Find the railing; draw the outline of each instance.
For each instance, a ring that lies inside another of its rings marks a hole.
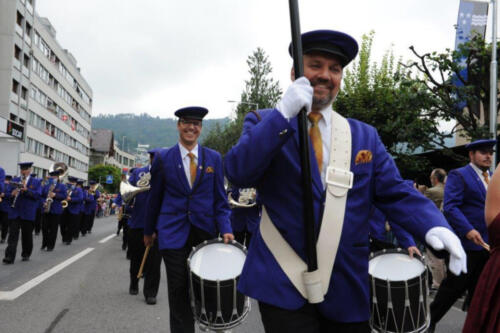
[[[15,28],[16,32],[22,37],[23,37],[23,31],[22,27],[17,24],[16,23]]]

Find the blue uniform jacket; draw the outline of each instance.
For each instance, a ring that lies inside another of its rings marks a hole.
[[[150,235],[157,229],[160,249],[177,249],[184,246],[189,235],[191,224],[212,234],[215,238],[218,232],[223,234],[232,232],[230,221],[230,210],[224,188],[224,180],[221,154],[215,151],[198,145],[198,164],[196,180],[191,190],[185,174],[178,144],[168,149],[163,149],[156,154],[151,169],[151,187],[148,199],[144,235]]]
[[[70,214],[76,215],[80,214],[83,200],[84,200],[84,195],[82,189],[82,188],[75,186],[72,191],[71,194],[71,199],[68,203],[68,207],[67,208]]]
[[[33,176],[30,176],[26,186],[27,186],[27,190],[24,192],[20,192],[14,210],[17,211],[17,216],[23,220],[34,221],[36,217],[36,211],[39,205],[39,200],[41,196],[41,180]],[[21,182],[21,177],[16,177],[12,180],[15,182]],[[14,200],[14,198],[11,199]]]
[[[85,207],[84,214],[86,215],[90,215],[95,214],[97,206],[97,200],[100,196],[100,191],[96,190],[94,195],[92,195],[88,190],[87,192],[87,196],[85,200]]]
[[[4,169],[0,167],[0,193],[4,193],[5,189],[5,173]]]
[[[259,226],[260,220],[261,209],[261,205],[257,203],[257,205],[249,208],[231,208],[231,225],[233,230],[238,232],[247,231],[253,233],[255,229]],[[238,201],[240,193],[239,192],[239,188],[233,186],[231,190],[231,195],[234,200]]]
[[[133,208],[131,213],[131,217],[128,221],[128,225],[133,229],[144,229],[144,221],[146,213],[148,197],[148,191],[142,192],[136,195],[133,200]],[[137,182],[143,174],[148,173],[151,167],[147,166],[141,168],[135,169],[128,179],[129,183],[134,186],[137,186]]]
[[[385,222],[387,221],[386,216],[378,209],[374,207],[372,215],[370,217],[370,233],[371,237],[381,241],[387,242],[385,226]],[[415,242],[412,236],[400,226],[396,223],[389,221],[389,224],[397,240],[399,247],[406,249],[412,246],[416,246]]]
[[[366,321],[370,318],[369,299],[370,294],[368,271],[369,243],[369,215],[373,204],[392,220],[398,221],[413,235],[423,240],[427,231],[434,226],[450,227],[442,215],[432,202],[419,194],[401,178],[394,162],[387,152],[374,128],[357,120],[348,119],[352,135],[351,170],[354,174],[354,184],[348,195],[342,233],[328,291],[323,302],[318,305],[319,311],[326,317],[339,322],[353,322]],[[225,157],[225,170],[229,181],[239,187],[257,187],[260,201],[265,207],[271,219],[284,238],[301,258],[305,260],[301,174],[297,125],[297,118],[285,119],[278,110],[261,111],[262,121],[252,113],[246,116],[242,135],[237,145],[232,148]],[[260,301],[286,309],[294,310],[303,306],[306,301],[294,287],[282,270],[265,244],[258,228],[253,235],[238,287],[241,292]],[[325,196],[312,146],[310,146],[310,158],[312,174],[314,211],[316,231],[321,217]],[[360,163],[355,163],[357,154],[363,150],[371,152],[373,157]]]
[[[66,185],[60,182],[58,182],[52,191],[56,194],[51,205],[50,211],[49,213],[57,215],[61,215],[63,211],[63,209],[61,205],[61,201],[66,199],[67,195],[67,192]],[[47,196],[51,186],[51,183],[47,183],[43,188],[42,193],[43,198],[47,198]]]
[[[480,178],[469,164],[464,167],[452,170],[449,172],[445,186],[443,207],[443,211],[448,221],[460,239],[465,250],[470,250],[477,251],[482,250],[482,247],[475,244],[466,238],[466,234],[475,228],[481,235],[484,241],[488,244],[488,234],[484,214],[486,194],[486,190]]]

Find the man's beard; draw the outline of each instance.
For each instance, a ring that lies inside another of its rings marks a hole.
[[[320,98],[313,96],[312,106],[316,109],[322,109],[333,103],[337,95],[334,96],[330,91],[326,97]],[[313,80],[312,79],[311,84],[313,88],[318,84],[321,84],[326,85],[328,89],[332,90],[334,85],[330,83],[322,80]]]

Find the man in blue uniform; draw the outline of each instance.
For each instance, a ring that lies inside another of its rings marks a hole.
[[[81,205],[83,201],[83,193],[81,188],[76,185],[78,179],[74,177],[68,177],[69,184],[68,184],[66,201],[69,203],[66,209],[66,213],[63,219],[64,224],[61,224],[61,232],[63,237],[63,241],[66,245],[70,245],[74,237],[75,233],[79,233],[79,229],[77,227],[78,219],[80,215],[81,211]]]
[[[76,188],[80,190],[81,191],[82,199],[79,203],[79,210],[75,220],[74,219],[73,234],[73,240],[77,240],[79,237],[81,231],[81,227],[85,208],[85,199],[87,196],[87,192],[83,187],[84,180],[80,179],[78,179],[76,183]]]
[[[467,308],[473,295],[478,279],[490,255],[483,247],[488,241],[488,235],[484,212],[486,192],[491,174],[489,170],[492,163],[492,153],[497,140],[477,140],[465,146],[469,152],[470,163],[463,167],[450,171],[445,185],[443,208],[444,215],[460,239],[467,254],[467,274],[457,275],[448,273],[439,288],[435,298],[430,307],[431,311],[431,330],[437,324],[459,297],[466,291],[468,292],[465,307]]]
[[[160,251],[166,265],[170,316],[170,329],[171,333],[184,332],[194,332],[194,322],[188,295],[188,279],[186,261],[192,248],[205,240],[215,238],[219,232],[226,243],[234,239],[230,224],[230,212],[224,187],[224,180],[221,154],[217,152],[199,145],[198,141],[202,128],[202,119],[208,113],[207,109],[200,107],[187,107],[174,112],[178,119],[179,144],[167,149],[163,149],[156,153],[151,169],[151,187],[148,200],[144,233],[144,241],[146,246],[153,244],[153,233],[157,233]]]
[[[253,236],[238,287],[241,292],[259,301],[259,307],[266,332],[369,332],[369,287],[368,268],[369,246],[369,214],[373,205],[416,237],[439,249],[446,248],[452,253],[450,267],[458,274],[465,269],[465,254],[458,239],[434,204],[404,182],[374,128],[357,120],[344,118],[332,111],[332,104],[339,91],[344,67],[357,55],[358,46],[353,38],[341,32],[322,30],[302,34],[304,75],[290,85],[275,109],[263,110],[247,115],[240,140],[227,154],[224,163],[227,177],[231,183],[241,187],[256,187],[263,207],[260,225]],[[299,150],[297,115],[303,107],[309,112],[311,144],[310,150],[313,196],[314,225],[317,239],[318,257],[318,271],[307,272],[303,218],[303,196]]]
[[[128,224],[129,228],[128,233],[128,244],[130,260],[130,282],[129,293],[134,295],[138,293],[138,279],[137,277],[145,250],[144,241],[144,221],[147,207],[148,191],[139,193],[132,199],[133,203],[133,209]],[[150,249],[148,255],[143,271],[144,279],[143,293],[147,304],[151,305],[155,304],[160,282],[161,256],[158,249],[158,242],[155,238],[153,245]],[[150,172],[150,165],[144,167],[135,169],[128,179],[129,183],[133,186],[138,186],[138,182],[142,177],[146,178]],[[156,149],[148,150],[150,157],[150,164],[152,163]]]
[[[87,192],[88,193],[87,198],[85,205],[85,208],[83,222],[84,227],[82,230],[82,234],[90,233],[93,227],[96,211],[97,204],[97,200],[100,196],[100,191],[96,189],[98,184],[93,180],[89,180],[89,188]]]
[[[6,264],[13,264],[16,256],[19,233],[21,229],[21,235],[22,251],[21,255],[23,261],[28,261],[33,249],[33,231],[36,214],[36,210],[38,206],[38,201],[41,195],[41,180],[31,175],[32,162],[24,162],[19,164],[21,171],[21,177],[16,177],[13,181],[21,183],[21,187],[13,190],[10,194],[12,198],[12,202],[14,214],[12,219],[10,220],[9,229],[8,245],[5,251],[5,257],[2,261]]]
[[[7,188],[8,183],[12,177],[7,178],[3,169],[0,166],[0,201],[1,199],[0,206],[0,243],[5,243],[6,238],[8,230],[8,212],[7,199],[5,195]]]
[[[45,213],[43,218],[42,231],[42,245],[41,250],[53,251],[56,242],[58,229],[63,210],[61,203],[62,200],[66,199],[67,193],[66,187],[59,179],[62,170],[56,170],[49,173],[50,178],[47,183],[43,188],[42,192],[42,196],[47,199],[51,199],[50,207],[47,212],[45,205],[44,208]],[[46,205],[48,204],[46,200]]]

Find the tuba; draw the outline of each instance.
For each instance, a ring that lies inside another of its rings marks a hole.
[[[58,162],[53,164],[52,164],[49,169],[49,173],[51,172],[58,171],[61,173],[58,178],[58,182],[66,176],[68,172],[68,168],[66,164],[62,162]],[[54,199],[50,198],[47,194],[47,197],[45,201],[43,206],[44,208],[44,213],[49,213]],[[50,194],[54,189],[56,185],[57,184],[51,184],[50,188],[48,193]],[[64,209],[67,205],[67,203],[65,200],[66,206],[63,206]],[[63,202],[60,203],[63,205]]]
[[[254,188],[246,188],[244,189],[240,189],[239,191],[240,195],[237,201],[232,198],[231,192],[228,193],[228,200],[231,207],[232,208],[249,208],[253,207],[257,204],[256,199],[256,189]]]

